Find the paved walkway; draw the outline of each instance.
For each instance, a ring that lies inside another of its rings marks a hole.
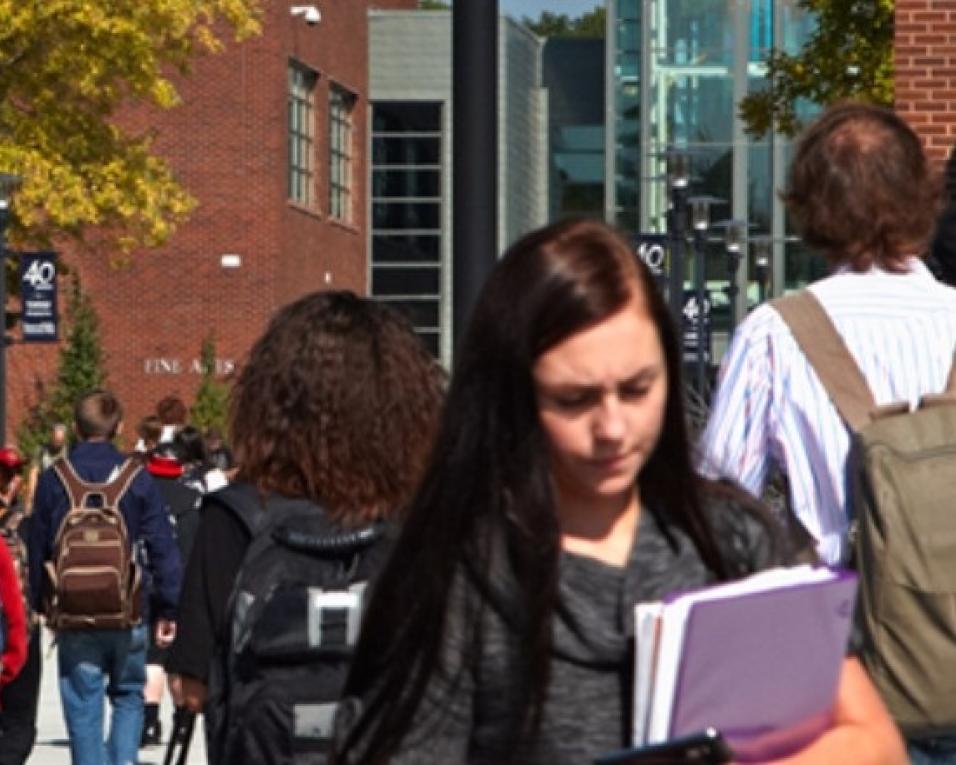
[[[57,679],[57,663],[55,650],[49,650],[49,638],[44,636],[43,673],[38,718],[38,733],[37,742],[29,761],[29,765],[70,765],[70,759],[66,731],[61,709]],[[165,754],[165,744],[168,738],[172,714],[172,706],[167,694],[163,701],[161,716],[163,726],[164,746],[140,750],[139,765],[162,765]],[[204,739],[201,725],[197,724],[188,760],[189,765],[203,765],[205,761]]]

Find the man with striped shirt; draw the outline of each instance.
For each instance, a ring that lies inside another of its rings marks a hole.
[[[933,232],[936,210],[936,187],[918,138],[902,119],[887,109],[848,103],[830,109],[801,136],[784,199],[807,244],[826,255],[835,273],[810,286],[865,376],[877,404],[906,401],[914,406],[922,395],[943,391],[956,347],[956,290],[937,282],[920,258]],[[776,465],[788,478],[793,514],[816,541],[821,559],[832,564],[846,562],[848,525],[846,464],[850,441],[848,429],[781,316],[769,304],[757,308],[738,329],[724,359],[710,419],[700,443],[699,466],[706,476],[732,478],[756,496],[761,494],[771,466]],[[914,762],[956,762],[949,759],[924,759],[911,747]],[[948,756],[956,757],[956,740],[946,738]]]

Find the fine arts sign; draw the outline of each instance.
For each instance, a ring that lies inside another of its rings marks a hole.
[[[148,375],[173,375],[190,374],[201,375],[203,371],[202,361],[198,358],[184,360],[176,357],[155,357],[144,359],[144,372]],[[227,376],[235,370],[236,365],[234,360],[215,358],[215,376]]]

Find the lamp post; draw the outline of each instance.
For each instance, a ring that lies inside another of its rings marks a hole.
[[[707,378],[707,355],[705,351],[705,330],[709,315],[706,291],[706,248],[705,235],[710,226],[710,210],[713,198],[705,196],[696,196],[689,199],[694,239],[694,277],[696,312],[696,351],[695,362],[697,391],[702,396],[706,394]]]
[[[732,334],[736,325],[737,296],[739,291],[737,283],[737,275],[742,253],[746,243],[747,225],[744,221],[736,220],[730,220],[727,225],[725,232],[725,248],[727,255],[728,281],[727,295],[729,304],[728,321],[728,339]]]
[[[751,238],[753,260],[755,269],[758,286],[758,299],[759,303],[763,303],[766,298],[767,290],[767,280],[771,258],[773,245],[773,239],[769,236],[760,236]]]
[[[0,267],[0,324],[2,331],[0,337],[0,438],[6,444],[6,351],[7,339],[6,332],[6,258],[7,254],[5,235],[10,219],[10,207],[12,196],[21,183],[21,177],[13,174],[0,173]]]
[[[671,241],[668,275],[668,294],[672,315],[679,328],[682,321],[684,278],[684,260],[688,220],[687,193],[690,180],[689,158],[686,153],[677,149],[671,149],[666,152],[667,178],[670,190],[671,202],[668,225]]]
[[[498,23],[498,0],[458,0],[452,8],[452,118],[453,122],[452,149],[452,221],[453,280],[452,329],[456,343],[461,338],[480,291],[497,260],[498,242]]]

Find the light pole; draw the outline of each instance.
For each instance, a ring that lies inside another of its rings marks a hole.
[[[706,362],[704,350],[704,332],[706,292],[705,275],[706,262],[704,236],[710,225],[710,200],[706,197],[694,197],[690,200],[694,240],[694,274],[696,317],[696,351],[695,362],[697,390],[701,397],[705,396],[706,376]]]
[[[6,328],[6,270],[7,256],[5,235],[10,219],[10,207],[12,196],[21,183],[21,177],[13,174],[0,173],[0,266],[0,327],[2,331],[0,338],[0,438],[2,438],[2,445],[6,443],[6,347],[7,343]]]
[[[751,238],[751,242],[753,259],[758,285],[758,302],[763,303],[766,297],[767,289],[767,279],[772,252],[773,244],[773,239],[769,236],[758,236]]]
[[[669,212],[669,232],[671,240],[668,275],[668,296],[672,314],[680,332],[682,325],[684,274],[684,261],[687,227],[687,195],[690,178],[689,157],[685,152],[675,149],[671,149],[666,152],[667,178],[671,194],[671,208]],[[683,354],[683,341],[681,353]]]
[[[453,280],[452,328],[456,346],[464,331],[481,289],[497,261],[498,205],[498,0],[458,0],[452,8],[452,118],[453,122],[452,149],[452,221]]]
[[[691,217],[694,235],[694,255],[695,261],[694,274],[696,313],[696,380],[698,392],[701,396],[706,396],[708,381],[707,368],[710,354],[709,339],[710,306],[706,290],[706,234],[711,224],[711,206],[726,200],[708,196],[695,196],[688,199],[691,209]]]
[[[728,282],[727,294],[729,306],[728,321],[728,340],[732,335],[736,324],[737,296],[739,291],[737,283],[737,275],[742,254],[746,245],[747,225],[744,221],[736,220],[730,220],[727,225],[725,232],[725,249],[727,254]]]

